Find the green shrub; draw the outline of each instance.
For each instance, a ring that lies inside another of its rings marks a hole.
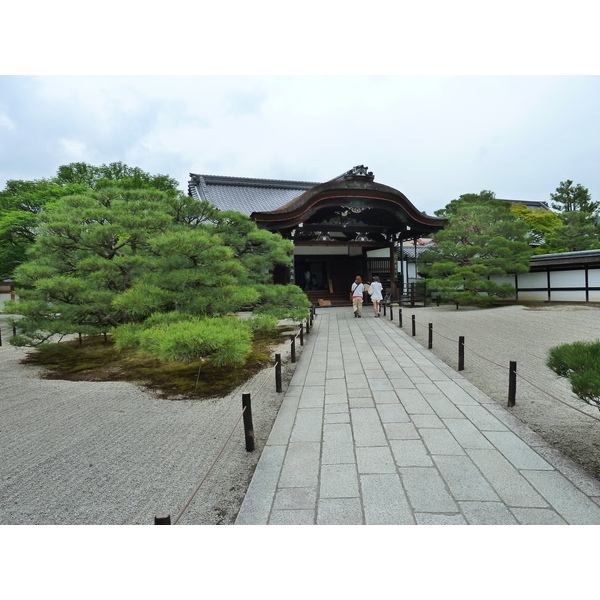
[[[275,316],[267,314],[258,314],[253,316],[247,321],[251,329],[254,334],[269,334],[276,331],[278,324],[278,320]]]
[[[116,348],[121,349],[127,347],[137,348],[160,360],[188,363],[200,359],[211,359],[215,365],[236,367],[244,365],[252,350],[252,333],[250,324],[234,317],[208,318],[186,318],[184,314],[168,313],[152,317],[142,325],[128,325],[119,327],[116,331]]]
[[[560,376],[569,379],[573,392],[583,401],[600,409],[600,340],[595,342],[577,342],[550,348],[546,365]]]

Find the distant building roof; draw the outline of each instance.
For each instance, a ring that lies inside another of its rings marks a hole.
[[[218,176],[196,174],[190,173],[190,180],[188,186],[189,194],[199,200],[207,200],[221,210],[233,210],[248,215],[254,212],[272,211],[279,208],[318,184],[317,182],[311,182]]]
[[[419,256],[428,249],[432,246],[420,246],[406,245],[402,245],[401,249],[402,251],[402,258],[407,259],[414,259],[416,254],[417,258]]]
[[[521,204],[525,205],[528,209],[534,209],[551,210],[547,202],[543,201],[518,200],[512,199],[500,199],[508,202]]]
[[[538,255],[532,256],[530,260],[532,269],[551,266],[567,265],[572,267],[576,265],[585,265],[600,264],[600,249],[577,251]]]

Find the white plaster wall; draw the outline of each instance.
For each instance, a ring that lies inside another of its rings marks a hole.
[[[585,302],[586,298],[585,291],[557,291],[551,290],[551,301]]]
[[[547,274],[544,272],[529,272],[518,276],[518,287],[547,287]]]
[[[4,312],[4,301],[8,301],[12,298],[11,297],[10,293],[0,293],[0,312]]]
[[[547,291],[529,291],[525,292],[523,291],[519,291],[519,301],[537,301],[542,302],[547,301]]]
[[[592,287],[600,287],[600,269],[592,269],[588,271],[588,276],[589,286]]]
[[[550,273],[550,285],[552,288],[559,287],[581,287],[585,286],[585,270],[574,270],[572,271],[558,271]]]

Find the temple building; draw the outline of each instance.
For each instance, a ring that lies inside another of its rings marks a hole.
[[[290,265],[276,270],[273,276],[274,283],[292,283],[302,287],[312,299],[347,300],[349,287],[357,274],[369,282],[374,275],[379,276],[386,291],[395,299],[401,295],[407,283],[407,274],[403,272],[401,250],[403,241],[428,237],[447,225],[447,220],[428,215],[418,210],[403,193],[389,186],[375,182],[373,173],[366,167],[360,165],[324,183],[204,175],[191,173],[188,188],[190,195],[199,200],[208,200],[220,210],[234,210],[250,216],[257,226],[280,234],[294,243],[294,253]]]

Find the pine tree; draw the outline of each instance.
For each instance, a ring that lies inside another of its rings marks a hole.
[[[600,217],[599,212],[600,202],[593,202],[589,191],[580,184],[573,186],[572,179],[561,182],[555,193],[550,195],[552,201],[552,207],[559,211],[560,224],[551,231],[546,238],[546,247],[548,252],[560,252],[581,251],[600,248]]]
[[[505,201],[496,199],[492,191],[483,191],[478,194],[466,194],[451,202],[435,215],[449,219],[449,225],[433,237],[436,245],[421,255],[425,265],[420,271],[425,275],[429,289],[438,291],[443,299],[458,304],[490,304],[496,300],[514,294],[514,287],[509,283],[499,283],[491,279],[492,276],[505,276],[510,274],[528,272],[532,250],[527,241],[528,225],[514,215]]]

